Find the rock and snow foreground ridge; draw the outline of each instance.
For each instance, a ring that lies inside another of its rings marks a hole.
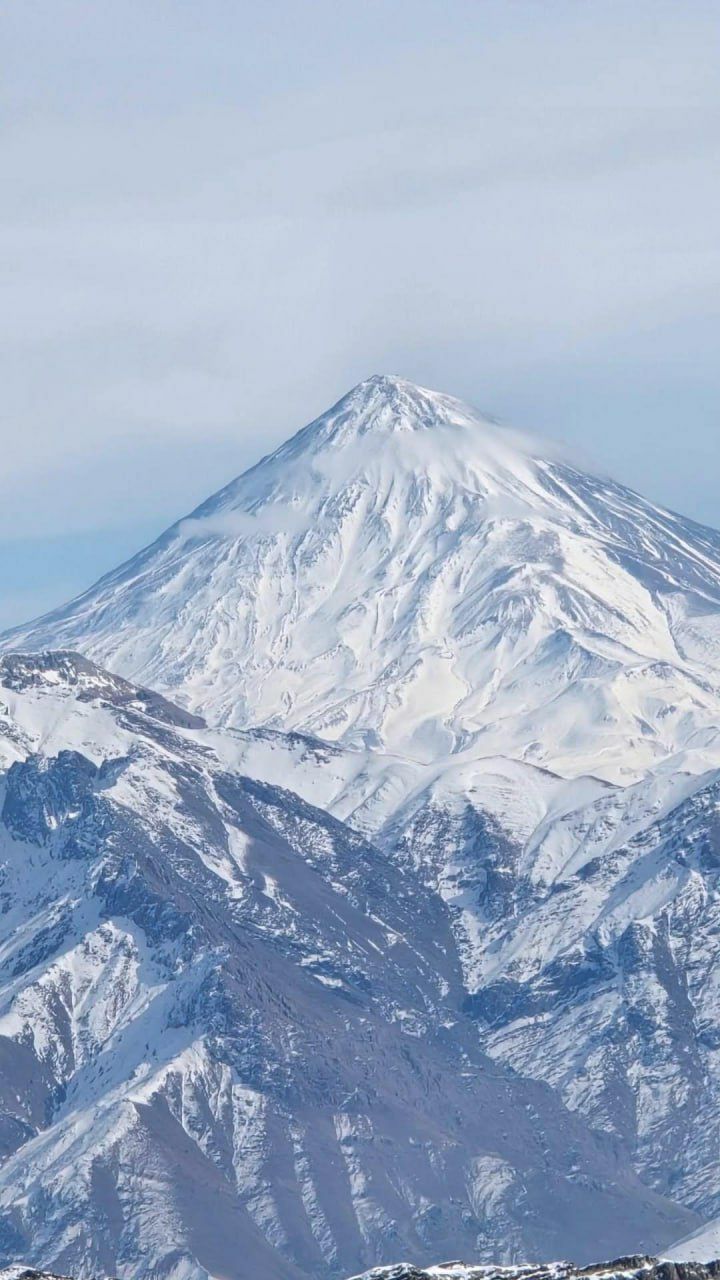
[[[587,1280],[688,1280],[715,1280],[720,1274],[720,1262],[712,1261],[707,1264],[687,1263],[674,1263],[649,1257],[630,1256],[594,1266],[580,1267],[564,1262],[544,1264],[521,1264],[513,1266],[481,1265],[468,1265],[458,1262],[448,1262],[421,1269],[406,1263],[375,1268],[350,1280]],[[40,1271],[22,1264],[0,1269],[0,1280],[70,1280],[70,1278]],[[259,1273],[257,1277],[248,1275],[247,1280],[263,1280]]]
[[[5,637],[0,672],[4,895],[0,935],[0,1082],[7,1090],[0,1126],[0,1257],[24,1257],[81,1274],[237,1275],[238,1239],[248,1268],[278,1278],[340,1276],[394,1257],[465,1257],[489,1264],[550,1255],[586,1259],[646,1248],[702,1260],[719,1253],[720,1165],[720,534],[655,507],[622,486],[586,475],[556,451],[507,431],[456,401],[393,378],[373,378],[75,602]]]
[[[587,1280],[682,1280],[709,1280],[720,1275],[720,1261],[711,1261],[706,1264],[675,1262],[637,1255],[623,1257],[610,1262],[582,1267],[565,1262],[508,1266],[476,1265],[453,1261],[422,1268],[407,1263],[375,1268],[351,1280]]]
[[[25,1264],[19,1263],[8,1267],[0,1268],[0,1280],[70,1280],[69,1277],[61,1276],[45,1271],[40,1271]]]

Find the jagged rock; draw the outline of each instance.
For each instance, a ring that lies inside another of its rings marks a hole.
[[[449,1262],[436,1264],[425,1269],[408,1264],[374,1268],[352,1280],[578,1280],[582,1277],[595,1277],[599,1280],[714,1280],[720,1273],[720,1261],[711,1261],[705,1264],[672,1262],[642,1255],[630,1255],[605,1263],[583,1266],[562,1262],[539,1265],[529,1264],[514,1266],[471,1265],[460,1262]]]

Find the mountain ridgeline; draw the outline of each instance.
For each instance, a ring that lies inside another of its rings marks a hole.
[[[595,1260],[633,1254],[617,1272],[662,1280],[704,1280],[705,1268],[667,1276],[653,1253],[702,1262],[720,1253],[720,993],[720,536],[578,468],[560,451],[505,428],[458,401],[397,379],[375,376],[72,603],[3,637],[0,658],[0,1261],[22,1259],[73,1276],[328,1280],[368,1271],[382,1280],[514,1280],[616,1273]],[[578,1267],[518,1268],[519,1262],[569,1256]]]

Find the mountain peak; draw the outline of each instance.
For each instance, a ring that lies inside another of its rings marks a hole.
[[[351,441],[371,434],[378,439],[452,428],[484,427],[492,433],[501,430],[496,422],[469,405],[451,396],[416,384],[397,375],[374,374],[354,386],[326,411],[299,432],[278,451],[281,455],[300,449],[345,445]]]
[[[555,449],[499,425],[455,398],[378,373],[355,386],[330,409],[73,603],[3,638],[1,647],[76,649],[136,682],[169,693],[188,709],[224,723],[295,729],[321,738],[381,742],[387,749],[427,761],[469,750],[507,754],[561,774],[594,773],[608,780],[626,780],[669,752],[693,749],[716,734],[715,678],[707,656],[720,653],[716,630],[701,620],[720,603],[720,537],[653,507],[625,488],[566,465]]]
[[[471,420],[490,424],[492,420],[470,405],[445,393],[420,385],[396,375],[386,374],[374,374],[359,383],[348,392],[329,413],[342,406],[373,418],[389,415],[396,430],[424,429],[445,421]]]
[[[349,398],[372,399],[395,403],[402,397],[419,402],[426,398],[447,399],[442,393],[427,388],[395,374],[376,373],[362,380],[348,391],[341,401]]]
[[[360,381],[351,391],[377,388],[379,390],[391,393],[397,390],[408,390],[418,392],[424,389],[411,381],[394,374],[380,373],[375,373]]]
[[[444,393],[418,384],[394,374],[376,373],[358,383],[338,403],[349,401],[356,404],[366,402],[379,406],[385,405],[398,409],[403,408],[422,413],[430,406],[436,406],[441,409],[454,405],[464,412],[468,412],[469,406]]]

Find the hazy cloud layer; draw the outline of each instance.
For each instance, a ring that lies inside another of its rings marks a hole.
[[[338,4],[286,1],[267,7],[210,0],[201,7],[124,0],[96,6],[74,0],[39,0],[5,10],[2,85],[4,194],[0,238],[3,262],[0,538],[32,538],[115,529],[128,536],[176,518],[371,372],[389,370],[467,398],[523,426],[565,438],[650,495],[720,525],[717,458],[718,136],[720,132],[717,7],[702,3],[537,3],[533,0]],[[97,569],[74,540],[63,582]]]

